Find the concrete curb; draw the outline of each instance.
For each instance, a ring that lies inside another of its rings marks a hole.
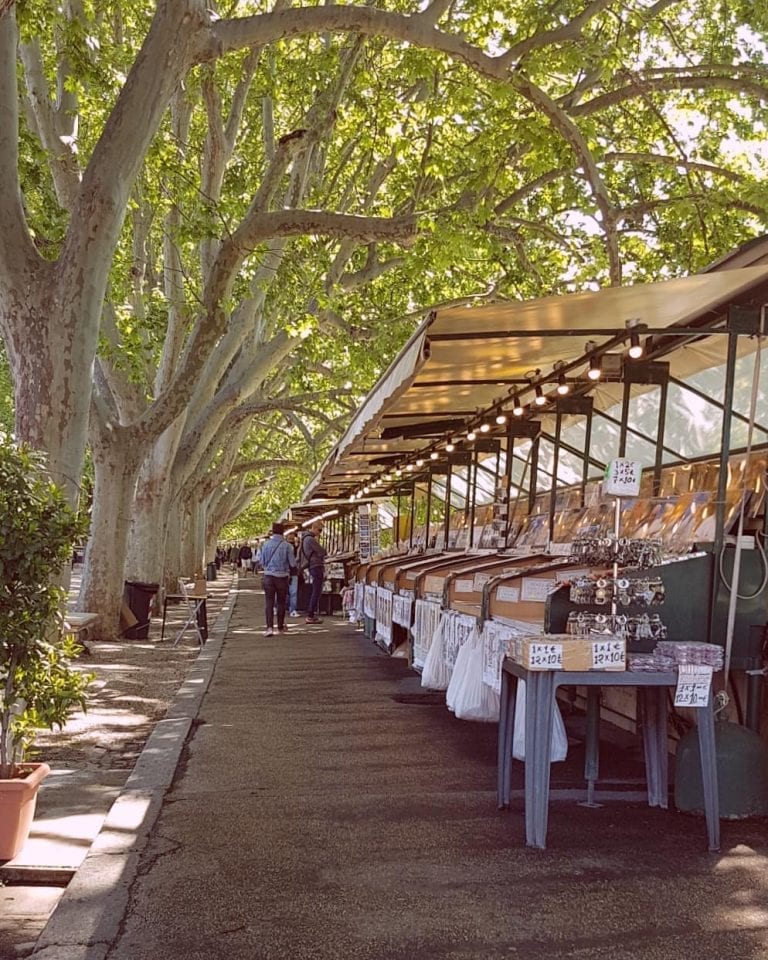
[[[160,811],[166,792],[172,781],[191,727],[212,678],[237,597],[239,583],[235,580],[210,632],[209,639],[196,658],[163,719],[157,723],[123,789],[110,808],[101,830],[40,935],[32,955],[39,960],[104,960],[120,929],[129,902],[130,888],[137,874],[140,857]]]

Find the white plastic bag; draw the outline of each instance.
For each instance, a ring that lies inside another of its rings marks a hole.
[[[450,681],[450,674],[444,656],[444,632],[447,619],[444,615],[440,621],[432,639],[422,670],[421,687],[437,690],[446,690]]]
[[[463,644],[459,648],[446,692],[446,704],[449,710],[455,711],[455,701],[457,694],[464,683],[472,652],[472,640],[473,634],[468,641]]]
[[[452,700],[452,707],[458,719],[486,722],[498,722],[500,710],[500,696],[483,681],[484,654],[482,637],[475,628],[471,637],[460,649],[454,671],[454,677],[461,663],[462,675],[456,686]]]
[[[525,760],[525,706],[526,702],[525,681],[518,680],[515,702],[515,709],[513,743],[513,757],[521,761]],[[557,701],[553,705],[553,723],[550,758],[550,762],[558,762],[563,761],[567,758],[568,742],[564,724]]]

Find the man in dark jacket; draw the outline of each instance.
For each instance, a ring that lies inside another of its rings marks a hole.
[[[311,579],[311,593],[305,623],[314,624],[322,622],[317,616],[324,578],[324,565],[327,552],[321,545],[318,539],[323,528],[322,521],[315,521],[310,527],[302,540],[300,549],[301,553],[300,559],[302,566],[308,569]]]

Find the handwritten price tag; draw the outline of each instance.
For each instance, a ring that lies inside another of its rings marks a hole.
[[[708,706],[710,696],[712,675],[713,670],[711,665],[680,664],[674,705],[699,708]]]
[[[625,660],[625,645],[623,641],[612,639],[613,640],[595,641],[592,644],[592,669],[604,669],[610,667],[624,666]]]
[[[563,665],[563,648],[562,644],[541,643],[535,642],[530,644],[529,648],[528,664],[530,669],[560,669]]]

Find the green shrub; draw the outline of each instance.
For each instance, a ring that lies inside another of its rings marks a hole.
[[[0,436],[0,778],[11,777],[36,729],[61,727],[75,707],[84,707],[84,694],[90,678],[70,665],[79,648],[70,637],[62,636],[61,627],[64,593],[54,582],[71,555],[73,544],[85,534],[85,525],[68,504],[62,492],[49,480],[43,456],[24,445],[11,442]]]

